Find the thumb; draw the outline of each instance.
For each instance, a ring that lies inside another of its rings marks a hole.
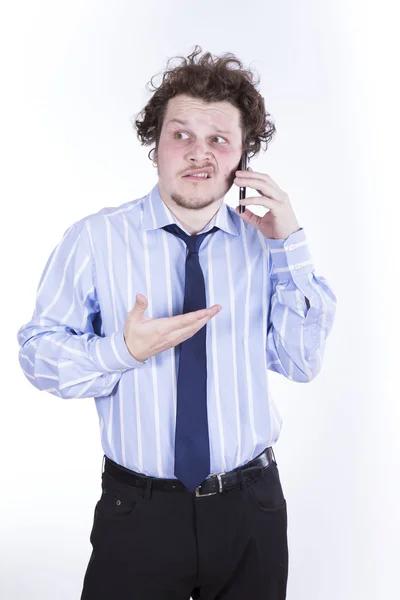
[[[134,314],[139,316],[143,316],[144,312],[147,310],[148,302],[145,296],[141,294],[137,294],[136,296],[136,300],[135,304],[133,308],[133,312]]]

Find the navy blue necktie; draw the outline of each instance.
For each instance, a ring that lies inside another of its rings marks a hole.
[[[180,354],[177,389],[177,409],[175,443],[175,463],[174,474],[192,493],[205,480],[210,473],[210,460],[209,437],[207,410],[207,375],[206,352],[206,324],[192,336],[180,344]],[[189,236],[175,224],[163,226],[163,229],[181,238],[187,245],[189,251],[186,258],[185,271],[185,288],[183,310],[183,314],[206,308],[206,299],[204,277],[199,261],[198,253],[201,243],[206,235],[213,233],[220,228],[214,227],[205,233]]]

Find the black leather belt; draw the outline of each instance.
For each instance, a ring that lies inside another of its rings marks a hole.
[[[216,494],[232,488],[240,486],[239,471],[242,471],[243,481],[245,482],[261,477],[265,469],[269,467],[272,461],[276,463],[275,456],[273,452],[272,447],[268,447],[259,455],[246,464],[231,471],[217,474],[213,474],[202,483],[195,491],[196,497],[208,496]],[[104,456],[104,471],[117,480],[121,482],[132,486],[146,488],[148,480],[151,480],[152,489],[163,491],[190,492],[179,479],[169,479],[149,477],[130,470],[114,462],[106,456]]]

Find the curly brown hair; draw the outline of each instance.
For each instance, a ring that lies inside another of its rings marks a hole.
[[[255,80],[252,72],[244,69],[242,62],[231,53],[226,53],[214,59],[210,52],[206,52],[196,63],[196,57],[203,51],[197,44],[194,51],[186,59],[181,56],[171,58],[182,58],[182,64],[168,71],[169,60],[160,85],[151,89],[146,86],[147,90],[154,93],[143,110],[136,117],[133,124],[142,145],[157,144],[148,154],[151,161],[150,154],[158,148],[163,122],[169,100],[179,94],[184,94],[209,102],[228,101],[240,110],[240,124],[242,131],[242,143],[243,151],[249,152],[249,158],[258,154],[262,143],[266,144],[265,151],[276,130],[274,124],[265,108],[264,99],[256,89],[259,83],[259,79]],[[238,69],[230,68],[230,63],[236,64]]]

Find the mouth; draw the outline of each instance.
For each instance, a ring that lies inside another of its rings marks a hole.
[[[211,179],[211,177],[207,176],[208,177],[202,176],[196,176],[188,175],[190,176],[185,176],[182,178],[191,181],[198,181],[202,182],[203,181],[207,181]]]
[[[213,174],[213,168],[210,166],[206,167],[188,170],[187,174],[182,176],[182,177],[191,181],[198,180],[206,180],[211,178]]]

